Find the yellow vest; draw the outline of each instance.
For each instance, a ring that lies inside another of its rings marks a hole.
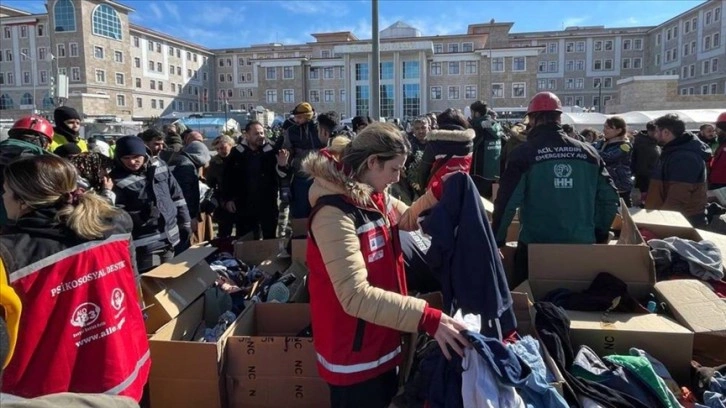
[[[65,136],[55,132],[52,142],[49,147],[49,151],[53,152],[57,148],[65,144],[69,143]],[[88,151],[87,142],[83,139],[79,138],[77,144],[83,153]]]
[[[5,361],[0,361],[0,370],[8,365],[12,357],[18,334],[21,310],[21,302],[14,289],[8,284],[8,277],[2,259],[0,259],[0,306],[4,311],[3,317],[7,325],[9,341],[9,352]]]

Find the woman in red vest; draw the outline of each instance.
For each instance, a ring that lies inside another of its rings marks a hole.
[[[392,124],[376,123],[370,125],[342,149],[324,150],[312,154],[303,162],[303,169],[315,179],[308,196],[313,207],[310,217],[307,259],[310,271],[309,283],[313,336],[320,375],[330,386],[332,407],[387,407],[397,390],[396,368],[402,362],[401,345],[401,332],[425,331],[437,340],[445,356],[450,357],[448,346],[460,355],[467,342],[458,332],[466,327],[420,299],[408,296],[398,230],[416,230],[418,215],[435,204],[443,188],[438,181],[410,208],[387,193],[387,187],[398,181],[410,148],[407,138]]]
[[[4,169],[3,201],[10,221],[0,236],[0,253],[7,269],[9,283],[15,290],[23,306],[13,358],[3,373],[2,382],[3,392],[27,398],[63,392],[98,393],[127,396],[139,401],[150,370],[150,357],[143,319],[138,301],[130,247],[132,222],[127,214],[109,205],[105,199],[77,188],[77,171],[71,163],[51,154],[17,160]]]

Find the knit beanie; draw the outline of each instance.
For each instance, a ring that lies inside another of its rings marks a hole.
[[[72,155],[76,155],[82,152],[79,146],[75,143],[70,142],[62,145],[56,148],[53,153],[63,158],[68,158]]]
[[[313,113],[313,109],[310,103],[307,102],[303,102],[299,104],[293,109],[292,114],[296,115],[299,114]]]
[[[136,136],[124,136],[117,140],[115,150],[115,156],[118,158],[122,158],[125,156],[143,155],[147,155],[147,150],[145,145],[142,139]]]
[[[207,165],[211,159],[210,153],[208,149],[204,143],[197,141],[193,141],[188,145],[183,148],[183,150],[194,163],[196,167],[203,167]]]
[[[74,108],[67,106],[63,106],[55,109],[54,113],[55,131],[61,134],[71,141],[76,142],[79,133],[75,132],[65,125],[64,121],[71,119],[75,119],[82,120],[79,114]]]

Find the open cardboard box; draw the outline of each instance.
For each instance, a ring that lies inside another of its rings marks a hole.
[[[518,218],[519,211],[514,217],[508,228],[507,233],[506,242],[517,242],[518,240],[520,229],[519,216]],[[484,198],[481,198],[488,219],[491,224],[492,220],[494,208],[493,202],[488,200]]]
[[[330,406],[328,384],[319,377],[316,364],[316,356],[312,338],[296,336],[310,325],[309,304],[285,304],[259,303],[252,305],[238,321],[226,345],[227,362],[226,367],[226,381],[229,406],[254,408],[291,407],[321,407]]]
[[[217,276],[204,259],[217,249],[208,246],[196,245],[166,263],[143,275],[142,280],[142,289],[146,302],[151,305],[148,309],[147,330],[150,345],[152,364],[149,381],[151,403],[152,407],[225,407],[225,395],[221,373],[226,332],[217,343],[202,343],[195,340],[203,329],[204,307],[203,293],[215,282]]]
[[[267,240],[236,241],[234,244],[234,256],[245,263],[250,266],[256,266],[266,273],[272,275],[277,272],[283,273],[291,265],[291,258],[277,257],[286,243],[285,239],[271,239]]]

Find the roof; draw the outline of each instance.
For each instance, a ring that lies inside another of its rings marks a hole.
[[[130,23],[129,25],[130,31],[134,31],[153,35],[164,39],[168,41],[183,45],[188,47],[195,48],[198,50],[212,54],[209,48],[190,42],[172,36],[168,34],[164,33],[142,26],[136,24]]]
[[[628,125],[644,125],[648,122],[656,119],[667,114],[677,114],[681,120],[685,122],[687,128],[697,127],[706,123],[714,123],[719,114],[726,111],[717,109],[690,109],[688,110],[667,110],[645,111],[633,111],[616,115],[623,118]]]
[[[224,126],[228,122],[234,119],[228,118],[227,122],[224,118],[212,117],[187,117],[180,120],[183,124],[187,125],[193,128],[201,126]]]

